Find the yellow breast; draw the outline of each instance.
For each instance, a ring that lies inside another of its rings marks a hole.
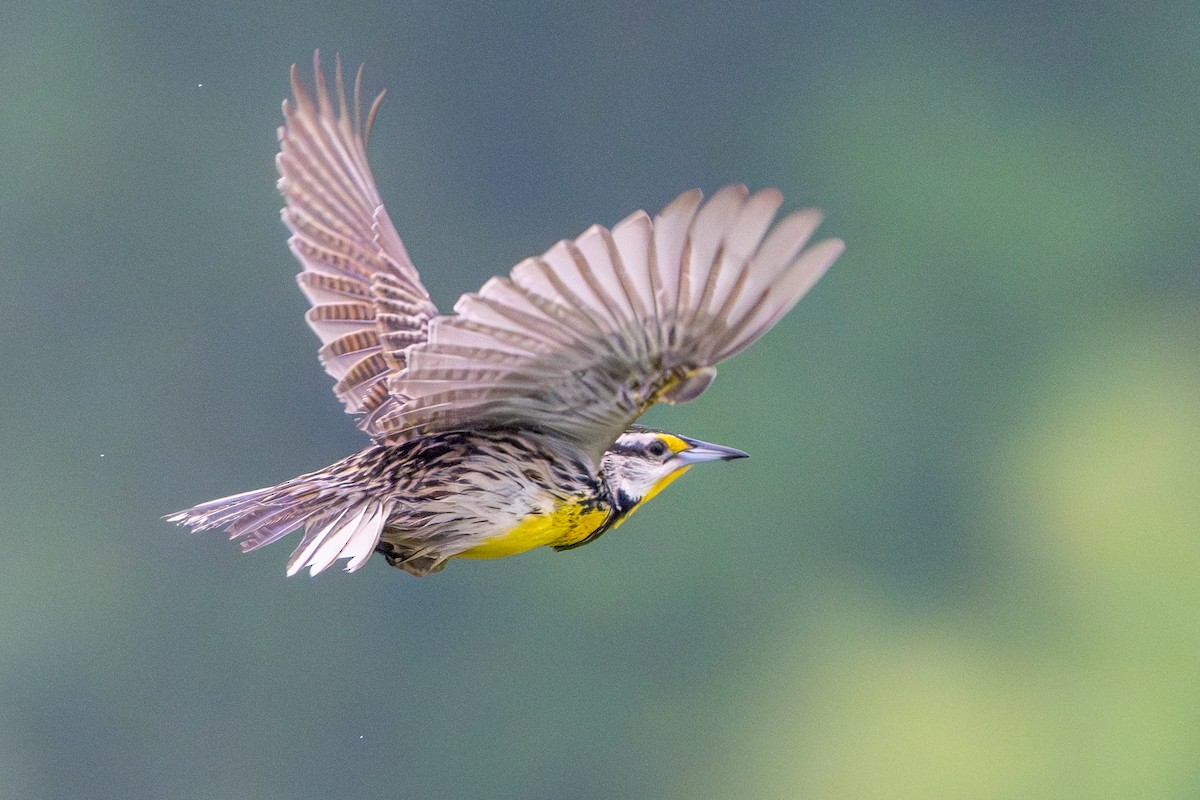
[[[507,532],[486,540],[459,554],[460,558],[498,558],[516,554],[541,546],[558,546],[574,544],[585,539],[605,522],[608,516],[608,510],[584,506],[580,501],[562,505],[552,513],[529,516]]]

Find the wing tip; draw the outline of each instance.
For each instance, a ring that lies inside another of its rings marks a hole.
[[[673,200],[660,212],[659,217],[663,217],[673,212],[678,212],[680,209],[699,206],[704,197],[703,191],[698,188],[692,188],[681,193]]]

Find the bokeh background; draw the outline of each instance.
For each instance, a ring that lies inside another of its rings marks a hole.
[[[247,2],[165,4],[79,1],[4,5],[0,30],[0,536],[0,796],[7,798],[1195,798],[1200,792],[1200,8],[1193,2],[527,3],[523,4]],[[780,185],[791,205],[820,204],[848,253],[775,332],[730,364],[700,403],[653,412],[650,422],[751,451],[752,460],[697,469],[618,531],[579,551],[459,564],[421,581],[375,562],[354,576],[284,579],[285,543],[244,557],[219,535],[190,536],[158,520],[162,513],[321,467],[364,444],[317,363],[279,219],[272,158],[288,66],[316,49],[367,65],[367,87],[390,90],[370,150],[383,195],[439,305],[561,238],[665,202],[691,186]]]

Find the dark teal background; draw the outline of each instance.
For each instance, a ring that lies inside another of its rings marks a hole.
[[[0,8],[0,537],[0,798],[1195,798],[1200,792],[1200,11],[1197,3],[881,2],[589,4],[47,3]],[[562,237],[662,204],[690,186],[779,185],[790,207],[816,203],[828,212],[821,234],[847,240],[847,254],[770,336],[729,364],[699,403],[651,412],[648,422],[750,451],[751,460],[697,468],[618,531],[579,551],[456,564],[422,581],[373,562],[358,574],[284,579],[287,543],[244,557],[218,534],[191,536],[158,520],[162,513],[321,467],[365,443],[328,389],[279,221],[273,158],[290,63],[308,66],[313,48],[367,65],[366,86],[389,89],[370,152],[391,215],[440,306]]]

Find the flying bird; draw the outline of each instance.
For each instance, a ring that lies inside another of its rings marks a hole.
[[[816,209],[795,210],[772,224],[783,201],[779,190],[726,186],[705,201],[699,189],[685,192],[654,216],[638,210],[610,229],[596,225],[459,298],[450,315],[438,313],[383,205],[366,157],[367,141],[384,93],[363,111],[360,66],[349,101],[338,59],[332,96],[316,54],[314,58],[315,88],[311,93],[291,67],[293,102],[284,101],[277,166],[290,248],[303,267],[296,280],[312,305],[305,318],[323,342],[318,355],[346,409],[373,441],[367,448],[323,469],[268,487],[207,502],[165,518],[196,531],[224,528],[245,552],[261,548],[302,527],[304,536],[287,563],[288,576],[307,568],[314,576],[341,559],[352,573],[377,552],[390,564],[418,577],[441,570],[451,558],[497,558],[547,545],[560,551],[585,545],[621,523],[694,464],[745,457],[743,451],[634,424],[653,404],[692,401],[710,385],[719,363],[749,346],[784,316],[843,252],[844,244],[835,238],[804,248],[822,218]]]

